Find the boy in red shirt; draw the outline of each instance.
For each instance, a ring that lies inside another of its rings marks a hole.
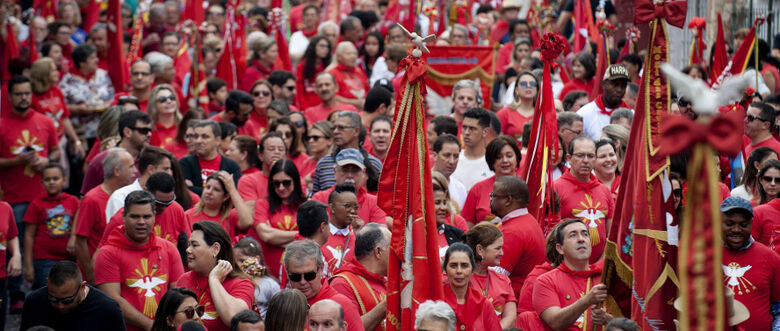
[[[174,245],[167,241],[156,236],[153,231],[155,202],[154,196],[146,191],[134,191],[127,196],[123,213],[124,225],[113,229],[106,243],[97,253],[95,259],[95,276],[97,287],[117,302],[121,308],[128,330],[150,330],[160,299],[184,272],[180,256]]]
[[[26,280],[32,283],[32,289],[37,289],[46,285],[47,277],[52,266],[58,261],[72,259],[66,249],[80,201],[75,197],[61,191],[66,183],[63,167],[57,163],[50,163],[42,170],[42,181],[46,194],[33,200],[27,210],[24,219],[25,224],[24,257],[24,276]]]

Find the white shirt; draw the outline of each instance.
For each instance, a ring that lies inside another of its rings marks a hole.
[[[449,181],[448,191],[450,196],[451,204],[455,207],[455,211],[459,214],[465,203],[468,191],[462,182],[453,176],[450,176]]]
[[[494,175],[494,172],[490,170],[484,156],[481,157],[474,160],[467,159],[465,155],[465,150],[461,150],[457,167],[451,176],[452,179],[454,177],[461,182],[467,191],[475,184],[480,181]]]
[[[290,38],[289,47],[289,56],[296,56],[300,57],[304,54],[307,47],[309,43],[309,39],[304,36],[302,31],[299,30],[293,33]]]
[[[376,81],[382,79],[386,79],[390,82],[395,77],[395,73],[389,71],[384,56],[379,56],[376,60],[372,68],[370,80],[370,86],[373,87]]]
[[[610,124],[610,115],[602,113],[600,108],[597,106],[595,101],[594,101],[582,106],[577,112],[583,119],[583,134],[594,140],[600,139],[603,127]],[[608,111],[612,111],[612,108],[604,108]]]
[[[333,235],[339,235],[346,236],[349,234],[350,230],[349,226],[342,229],[340,229],[336,227],[331,223],[329,223],[330,234]]]
[[[111,195],[107,203],[105,212],[106,218],[106,223],[110,222],[111,217],[122,208],[124,207],[124,202],[126,197],[132,192],[139,190],[143,190],[137,178],[132,184],[125,186],[114,191]]]

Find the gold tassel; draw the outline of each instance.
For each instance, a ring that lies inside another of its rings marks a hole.
[[[600,243],[600,238],[599,234],[598,227],[589,227],[589,231],[591,243],[591,246],[594,247]]]
[[[144,309],[143,314],[148,317],[150,318],[154,318],[156,313],[157,307],[157,303],[155,297],[147,297],[145,298]]]

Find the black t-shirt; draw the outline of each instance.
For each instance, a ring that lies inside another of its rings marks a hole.
[[[44,287],[30,293],[24,303],[21,324],[21,330],[25,330],[31,327],[41,325],[47,326],[59,331],[64,330],[126,330],[124,320],[118,303],[96,288],[90,286],[86,299],[75,309],[67,314],[61,313],[48,302],[48,288]]]
[[[612,14],[616,14],[616,10],[610,0],[606,0],[604,3],[604,11],[608,19]],[[590,0],[592,12],[594,19],[595,24],[597,9],[601,0]],[[574,0],[569,0],[563,9],[563,11],[574,13]]]

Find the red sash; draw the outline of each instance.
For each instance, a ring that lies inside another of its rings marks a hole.
[[[376,295],[365,278],[352,272],[347,271],[343,271],[332,277],[340,277],[347,281],[355,294],[360,311],[360,316],[364,315],[378,304],[382,299]]]

